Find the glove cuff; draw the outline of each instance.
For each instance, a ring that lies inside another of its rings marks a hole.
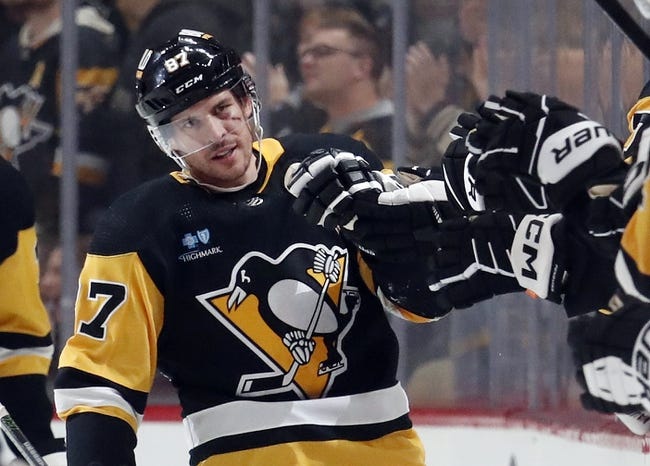
[[[561,293],[561,286],[564,280],[565,271],[556,255],[552,232],[553,227],[562,220],[562,214],[552,214],[550,215],[526,215],[519,224],[513,240],[511,251],[511,260],[514,272],[518,282],[521,286],[533,292],[541,298],[559,301]]]

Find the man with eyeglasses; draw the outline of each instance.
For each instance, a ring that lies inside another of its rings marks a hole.
[[[308,11],[303,17],[303,32],[297,49],[300,71],[302,77],[304,97],[325,111],[326,122],[319,131],[346,134],[365,143],[381,158],[385,165],[390,165],[392,121],[394,110],[392,102],[382,96],[381,82],[385,67],[384,51],[376,28],[353,8],[340,7],[332,9],[321,8]]]

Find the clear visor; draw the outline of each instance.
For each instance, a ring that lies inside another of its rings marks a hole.
[[[181,167],[186,168],[183,158],[206,149],[220,142],[224,134],[236,128],[238,123],[242,120],[241,112],[236,108],[240,105],[225,99],[204,112],[185,113],[182,118],[176,117],[172,122],[156,126],[148,126],[148,130],[156,143],[164,153],[176,161]],[[245,117],[251,132],[260,142],[263,136],[263,131],[260,120],[260,105],[254,84],[248,75],[244,75],[241,82],[245,84],[245,92],[251,103],[251,108],[246,104],[244,113],[250,113]]]
[[[219,117],[209,114],[203,115],[195,115],[173,121],[167,124],[161,125],[156,128],[158,142],[163,146],[168,154],[173,154],[175,157],[182,158],[201,151],[210,147],[217,143],[220,139],[225,130],[222,128],[235,119],[231,116],[221,116]]]

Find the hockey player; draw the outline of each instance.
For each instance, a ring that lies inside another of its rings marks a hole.
[[[49,318],[39,294],[38,281],[38,264],[36,254],[36,235],[34,225],[34,211],[32,194],[20,173],[5,160],[0,157],[0,227],[0,348],[0,400],[25,435],[50,466],[65,465],[64,440],[54,437],[51,427],[53,408],[47,389],[47,378],[53,354],[53,345]],[[21,456],[12,443],[8,442],[16,455]]]
[[[98,226],[80,276],[74,332],[62,351],[55,387],[56,412],[65,420],[69,465],[133,465],[136,435],[157,368],[168,377],[177,389],[190,448],[190,464],[203,466],[221,464],[269,465],[273,464],[424,465],[424,451],[409,418],[408,400],[396,378],[397,340],[384,313],[386,309],[420,323],[436,317],[436,307],[415,297],[404,302],[404,269],[372,270],[359,257],[357,250],[335,233],[311,224],[291,210],[295,198],[285,189],[285,174],[290,166],[301,171],[301,161],[314,150],[328,163],[363,160],[373,169],[381,168],[381,161],[360,142],[338,135],[296,135],[277,140],[262,138],[258,102],[252,80],[242,72],[239,54],[205,33],[184,29],[167,44],[145,51],[137,69],[137,109],[160,148],[180,166],[180,170],[146,183],[116,200]]]

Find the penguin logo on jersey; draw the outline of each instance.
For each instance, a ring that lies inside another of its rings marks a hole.
[[[36,92],[29,85],[23,85],[15,89],[11,83],[5,83],[0,88],[0,155],[10,161],[22,153],[28,151],[39,143],[48,140],[54,132],[52,125],[36,119],[44,100],[43,96]]]
[[[347,359],[341,348],[341,342],[352,325],[361,301],[358,288],[347,285],[348,265],[347,250],[337,247],[329,249],[321,245],[316,246],[299,243],[293,245],[275,259],[259,252],[251,252],[244,256],[233,269],[229,287],[197,297],[206,308],[259,358],[259,364],[243,370],[236,393],[241,396],[254,397],[292,391],[302,398],[316,398],[326,395],[336,376],[347,369]]]

